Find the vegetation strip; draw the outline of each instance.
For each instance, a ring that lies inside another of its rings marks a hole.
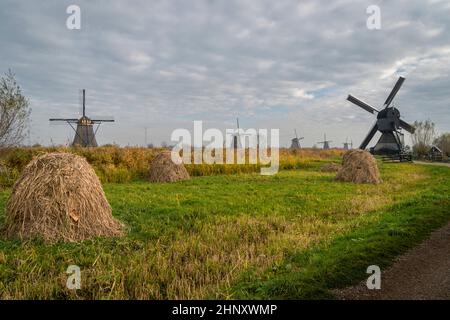
[[[151,184],[144,182],[106,184],[104,188],[115,217],[124,222],[130,229],[129,235],[122,238],[85,241],[83,245],[62,243],[49,246],[37,240],[25,242],[0,240],[0,297],[5,299],[20,298],[52,299],[73,298],[91,299],[96,298],[108,299],[129,298],[139,299],[196,298],[307,298],[330,297],[329,289],[354,283],[366,276],[365,269],[370,264],[379,263],[382,268],[397,255],[421,240],[432,230],[449,220],[449,168],[403,164],[381,164],[383,183],[379,185],[357,185],[333,181],[334,174],[321,172],[318,166],[305,170],[285,171],[273,177],[264,177],[255,174],[232,176],[201,177],[173,184]],[[82,271],[82,289],[75,292],[65,288],[66,269],[69,264],[79,265]],[[2,210],[9,192],[0,192]],[[0,225],[5,218],[0,214]]]

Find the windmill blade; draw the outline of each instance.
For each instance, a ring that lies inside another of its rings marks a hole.
[[[365,150],[367,146],[378,130],[378,128],[377,121],[369,132],[368,134],[361,144],[359,148],[360,149]]]
[[[404,121],[400,119],[400,124],[401,128],[405,129],[407,131],[412,134],[415,132],[415,128],[411,125]]]
[[[237,136],[240,137],[240,131],[239,118],[236,118],[237,126]]]
[[[78,97],[79,103],[79,114],[82,116],[86,116],[86,90],[84,89],[79,89],[79,93]]]
[[[91,121],[96,123],[107,122],[115,122],[115,120],[113,119],[91,119]]]
[[[82,114],[84,118],[85,116],[85,89],[82,89]]]
[[[405,79],[404,77],[399,77],[399,79],[398,80],[384,104],[386,108],[392,103],[392,99],[393,100],[400,89]]]
[[[56,118],[53,118],[49,119],[49,121],[54,122],[63,121],[61,122],[66,122],[77,123],[78,121],[78,119],[72,119]]]
[[[349,95],[347,99],[349,101],[360,107],[365,110],[373,114],[375,114],[375,112],[379,112],[378,110],[368,104],[357,98],[351,95]]]

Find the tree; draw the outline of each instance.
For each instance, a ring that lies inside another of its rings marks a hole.
[[[425,156],[428,152],[432,144],[435,137],[435,124],[431,120],[427,120],[424,122],[420,121],[415,121],[413,125],[415,128],[415,133],[411,135],[412,140],[413,144],[413,150],[415,154],[419,157]]]
[[[444,133],[434,140],[434,144],[439,147],[446,156],[450,156],[450,133]]]
[[[15,76],[10,69],[0,80],[0,147],[10,147],[21,143],[27,135],[27,129],[30,112],[29,103],[25,96],[23,95],[21,90],[15,79]]]

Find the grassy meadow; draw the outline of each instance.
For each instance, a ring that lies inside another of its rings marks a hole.
[[[88,159],[95,168],[101,179],[114,216],[126,224],[129,232],[123,238],[89,240],[81,243],[60,243],[48,245],[39,240],[21,242],[0,239],[0,299],[237,299],[294,299],[333,298],[330,289],[350,285],[367,277],[366,267],[374,264],[384,268],[398,255],[418,243],[432,231],[450,220],[450,168],[404,164],[380,163],[383,184],[377,185],[358,185],[334,181],[334,174],[321,172],[320,168],[326,162],[337,161],[341,151],[324,152],[305,150],[300,153],[283,151],[280,159],[282,171],[275,176],[260,176],[254,167],[239,166],[205,167],[187,167],[194,178],[188,181],[169,184],[151,184],[144,180],[151,151],[131,150],[118,152],[138,152],[146,162],[140,167],[139,161],[130,160],[129,169],[124,159],[115,161],[108,150],[103,163],[96,158]],[[82,290],[66,290],[66,268],[72,264],[81,266]],[[4,220],[4,208],[11,190],[8,178],[3,178],[3,188],[0,192],[0,227]],[[119,180],[114,172],[108,179],[102,170],[111,164],[128,171],[129,176]],[[2,161],[19,175],[20,165],[13,166],[5,155]]]

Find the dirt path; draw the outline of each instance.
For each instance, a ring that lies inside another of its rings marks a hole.
[[[368,290],[365,281],[356,286],[334,291],[338,299],[352,300],[381,299],[391,300],[404,299],[413,299],[418,300],[429,299],[450,300],[450,224],[432,233],[429,239],[417,247],[398,258],[396,262],[388,269],[381,274],[381,290]]]
[[[436,162],[426,162],[418,161],[414,161],[415,164],[427,165],[442,166],[450,167],[450,163]]]

